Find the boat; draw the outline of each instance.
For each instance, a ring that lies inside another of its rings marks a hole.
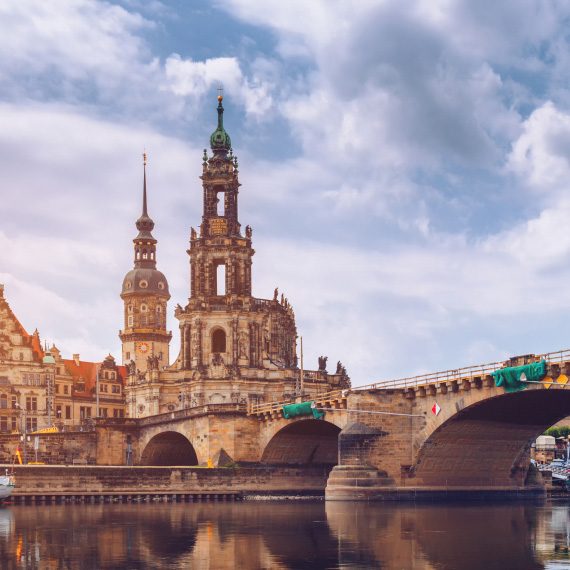
[[[8,473],[8,470],[6,470],[6,474],[0,477],[0,501],[4,501],[12,495],[13,490],[15,486],[15,478],[13,474]]]

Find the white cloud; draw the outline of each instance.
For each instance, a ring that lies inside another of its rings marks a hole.
[[[272,104],[271,92],[272,88],[270,84],[255,76],[251,80],[244,76],[238,60],[234,57],[211,58],[204,61],[195,61],[191,59],[183,59],[175,53],[165,61],[165,70],[167,85],[176,95],[185,96],[190,96],[195,100],[202,98],[216,87],[222,86],[231,94],[232,100],[241,101],[244,105],[247,115],[262,116],[271,108]]]

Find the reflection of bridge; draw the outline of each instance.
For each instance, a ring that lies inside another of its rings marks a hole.
[[[312,398],[317,409],[325,412],[324,421],[302,416],[288,419],[283,416],[283,401],[247,407],[242,404],[217,404],[201,406],[137,420],[125,420],[124,429],[130,429],[136,463],[149,465],[222,463],[226,461],[294,465],[328,465],[332,469],[327,488],[327,499],[363,499],[397,497],[424,492],[503,492],[542,491],[541,476],[529,464],[530,444],[545,429],[570,413],[570,390],[566,390],[570,368],[570,350],[537,356],[531,355],[511,359],[506,363],[494,363],[378,383],[350,390],[328,392]],[[497,386],[491,373],[503,367],[527,364],[545,359],[547,374],[540,382],[527,383],[514,393]]]

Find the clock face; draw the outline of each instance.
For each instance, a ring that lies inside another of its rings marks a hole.
[[[144,354],[148,352],[149,348],[148,344],[144,342],[138,344],[138,351]]]

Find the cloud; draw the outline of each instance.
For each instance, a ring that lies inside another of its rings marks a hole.
[[[8,299],[26,326],[57,342],[66,355],[77,351],[94,360],[109,350],[117,355],[122,312],[118,291],[124,274],[131,266],[134,223],[140,209],[141,149],[149,150],[150,212],[156,223],[159,267],[169,279],[173,305],[188,297],[188,259],[185,251],[190,225],[198,225],[201,214],[201,151],[215,122],[215,109],[202,119],[203,101],[220,81],[237,107],[230,116],[241,168],[240,219],[255,230],[254,294],[268,298],[276,285],[286,292],[295,309],[309,367],[324,353],[346,364],[356,382],[500,358],[511,353],[561,347],[565,328],[551,325],[570,309],[565,289],[570,243],[566,236],[569,120],[564,104],[564,5],[554,1],[542,10],[537,2],[500,4],[438,1],[288,2],[233,0],[222,8],[249,25],[271,30],[272,42],[243,51],[212,43],[198,49],[188,37],[170,38],[175,48],[160,52],[150,32],[169,23],[160,3],[147,10],[137,1],[117,4],[81,1],[44,3],[33,0],[0,6],[0,123],[1,201],[0,265]],[[170,328],[177,329],[171,310]]]
[[[169,57],[165,63],[165,70],[167,85],[176,95],[185,96],[190,96],[195,100],[202,98],[218,86],[223,86],[231,95],[232,99],[243,103],[247,115],[262,116],[272,107],[271,91],[273,87],[268,83],[256,77],[249,79],[244,76],[239,63],[235,57],[224,57],[208,59],[204,61],[194,61],[190,59],[183,59],[176,54]]]

